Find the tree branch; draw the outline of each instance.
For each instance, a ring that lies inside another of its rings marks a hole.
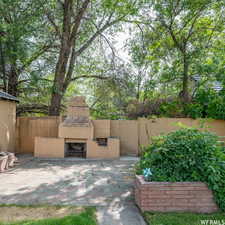
[[[76,35],[79,29],[82,19],[82,18],[84,14],[87,9],[88,6],[90,2],[90,0],[85,0],[82,6],[78,12],[74,19],[74,23],[70,37],[70,41],[72,42],[76,39]]]
[[[31,81],[31,79],[24,79],[26,80],[22,80],[18,81],[18,84],[25,83]],[[46,81],[49,82],[53,82],[53,80],[51,80],[44,78],[38,78],[38,80]]]
[[[49,21],[52,25],[54,28],[56,33],[59,37],[61,40],[62,36],[59,28],[52,17],[51,16],[50,12],[46,12],[46,15]]]
[[[25,105],[18,105],[17,108],[17,113],[16,111],[17,116],[20,116],[21,114],[28,113],[39,113],[48,114],[49,110],[49,107],[47,105],[39,104],[27,104]]]
[[[80,55],[83,51],[87,49],[96,38],[105,30],[109,27],[116,23],[120,21],[119,19],[117,20],[115,20],[109,23],[107,23],[101,28],[94,33],[92,37],[87,40],[86,43],[83,44],[76,52],[76,57]]]
[[[45,45],[43,46],[28,59],[22,66],[18,71],[20,73],[24,71],[30,64],[38,58],[45,52],[50,48],[53,46],[51,45]]]
[[[192,22],[190,29],[189,29],[187,37],[185,39],[185,43],[187,43],[187,42],[192,35],[193,33],[193,29],[195,24],[197,20],[201,15],[201,13],[205,7],[205,5],[202,5],[202,6],[198,11],[195,16]]]
[[[79,79],[85,78],[94,79],[106,80],[113,79],[111,77],[107,77],[96,75],[81,75],[76,77],[75,77],[71,79],[71,81],[75,81]]]

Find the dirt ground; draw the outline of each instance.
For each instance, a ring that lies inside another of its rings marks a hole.
[[[71,214],[78,214],[85,210],[81,207],[56,207],[52,206],[44,207],[19,207],[15,206],[7,207],[9,206],[4,206],[0,208],[0,222],[8,222],[19,221],[37,219],[42,219],[55,217],[53,218],[59,218],[64,217]]]

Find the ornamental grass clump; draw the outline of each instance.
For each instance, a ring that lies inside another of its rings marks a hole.
[[[209,188],[213,191],[215,199],[221,210],[225,211],[225,153],[224,149],[218,141],[218,136],[206,131],[202,131],[192,128],[186,128],[164,135],[152,139],[152,144],[146,147],[143,152],[140,161],[137,166],[137,174],[143,174],[143,170],[150,167],[151,173],[151,181],[168,181],[172,182],[195,181],[199,181],[207,183]]]

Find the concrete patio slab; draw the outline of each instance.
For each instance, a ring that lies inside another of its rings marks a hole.
[[[111,206],[99,207],[97,209],[97,217],[99,224],[100,225],[146,225],[146,224],[143,218],[140,213],[138,208],[133,204],[128,204],[124,203],[115,205],[114,202]]]
[[[31,157],[23,157],[19,166],[14,169],[0,175],[0,204],[44,204],[57,205],[55,204],[82,206],[96,206],[98,210],[98,216],[100,225],[111,225],[115,224],[120,225],[141,225],[142,219],[134,203],[133,187],[134,177],[133,167],[137,160],[127,158],[122,160],[65,160],[67,159],[59,160],[44,161]],[[106,224],[110,221],[110,224]]]

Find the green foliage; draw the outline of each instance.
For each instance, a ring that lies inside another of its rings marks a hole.
[[[145,148],[140,161],[137,167],[137,172],[139,175],[144,168],[150,168],[153,174],[152,179],[154,181],[170,181],[174,182],[189,181],[201,181],[207,183],[210,189],[213,190],[216,201],[222,210],[225,210],[225,150],[219,145],[217,136],[208,132],[202,132],[193,128],[185,128],[174,132],[172,132],[167,135],[157,137],[152,140],[152,144]]]
[[[146,212],[145,211],[144,216],[149,225],[193,225],[204,224],[200,222],[203,221],[205,221],[204,225],[205,224],[210,224],[209,221],[215,221],[222,224],[224,220],[224,213],[208,214],[204,214],[184,213],[156,213]]]
[[[165,102],[160,105],[160,112],[162,116],[169,117],[179,117],[183,115],[183,108],[180,101],[178,100],[172,100],[174,101],[169,101]]]
[[[157,99],[177,98],[182,90],[183,56],[187,57],[189,85],[189,94],[192,95],[191,75],[198,74],[203,82],[199,86],[203,88],[207,88],[204,82],[218,80],[225,86],[224,68],[225,64],[224,57],[225,53],[224,40],[224,12],[223,1],[201,0],[196,1],[190,0],[171,1],[163,0],[119,0],[93,0],[87,9],[86,16],[82,18],[76,37],[75,46],[76,51],[89,44],[82,54],[77,55],[70,85],[59,85],[53,86],[56,65],[59,54],[63,20],[63,1],[52,0],[48,1],[40,0],[0,0],[0,88],[10,92],[20,98],[19,108],[29,104],[34,108],[33,112],[25,112],[24,116],[38,111],[38,107],[43,105],[48,107],[51,103],[52,94],[59,93],[64,96],[62,106],[66,98],[75,95],[86,95],[92,109],[92,117],[97,118],[106,118],[117,119],[134,117],[128,115],[130,109],[135,116],[150,116],[154,114],[158,116],[179,117],[186,115],[194,118],[203,117],[210,117],[224,120],[224,110],[225,94],[217,95],[212,93],[212,99],[203,99],[209,97],[207,93],[202,96],[198,93],[195,101],[185,107],[177,100],[162,103],[158,111],[159,105]],[[73,2],[74,16],[81,5],[82,1],[70,0]],[[129,31],[129,37],[126,41],[120,40],[120,33],[124,33],[125,38]],[[120,53],[128,51],[130,57],[126,58]],[[103,29],[107,24],[112,24],[107,29]],[[66,86],[65,90],[59,90],[61,86]],[[176,42],[171,35],[171,31],[175,36]],[[136,108],[132,102],[138,103]],[[117,46],[123,44],[123,48]],[[104,35],[100,34],[104,31]],[[108,78],[104,80],[100,78]]]
[[[204,105],[202,105],[198,103],[191,103],[185,106],[185,110],[186,114],[192,118],[196,119],[198,118],[202,118],[203,115]]]
[[[225,119],[225,109],[224,111],[225,105],[225,96],[224,91],[222,91],[218,93],[215,91],[211,89],[200,89],[197,93],[193,103],[186,105],[185,112],[187,115],[193,118],[197,118],[206,117],[216,119]]]
[[[224,80],[224,50],[224,46],[222,43],[224,39],[224,25],[223,27],[224,14],[222,5],[224,1],[201,0],[197,1],[187,0],[176,1],[158,0],[149,0],[149,8],[154,12],[143,14],[140,20],[145,22],[147,25],[140,28],[130,43],[133,63],[139,66],[148,65],[151,69],[150,75],[158,84],[153,91],[167,96],[181,96],[181,91],[184,87],[184,83],[189,86],[188,91],[191,97],[193,92],[193,87],[190,81],[193,75],[198,74],[202,80]],[[194,106],[190,110],[194,117],[199,117],[199,109]],[[183,79],[187,75],[189,82],[187,82]],[[200,86],[206,87],[203,82]],[[184,69],[186,65],[187,70]]]

